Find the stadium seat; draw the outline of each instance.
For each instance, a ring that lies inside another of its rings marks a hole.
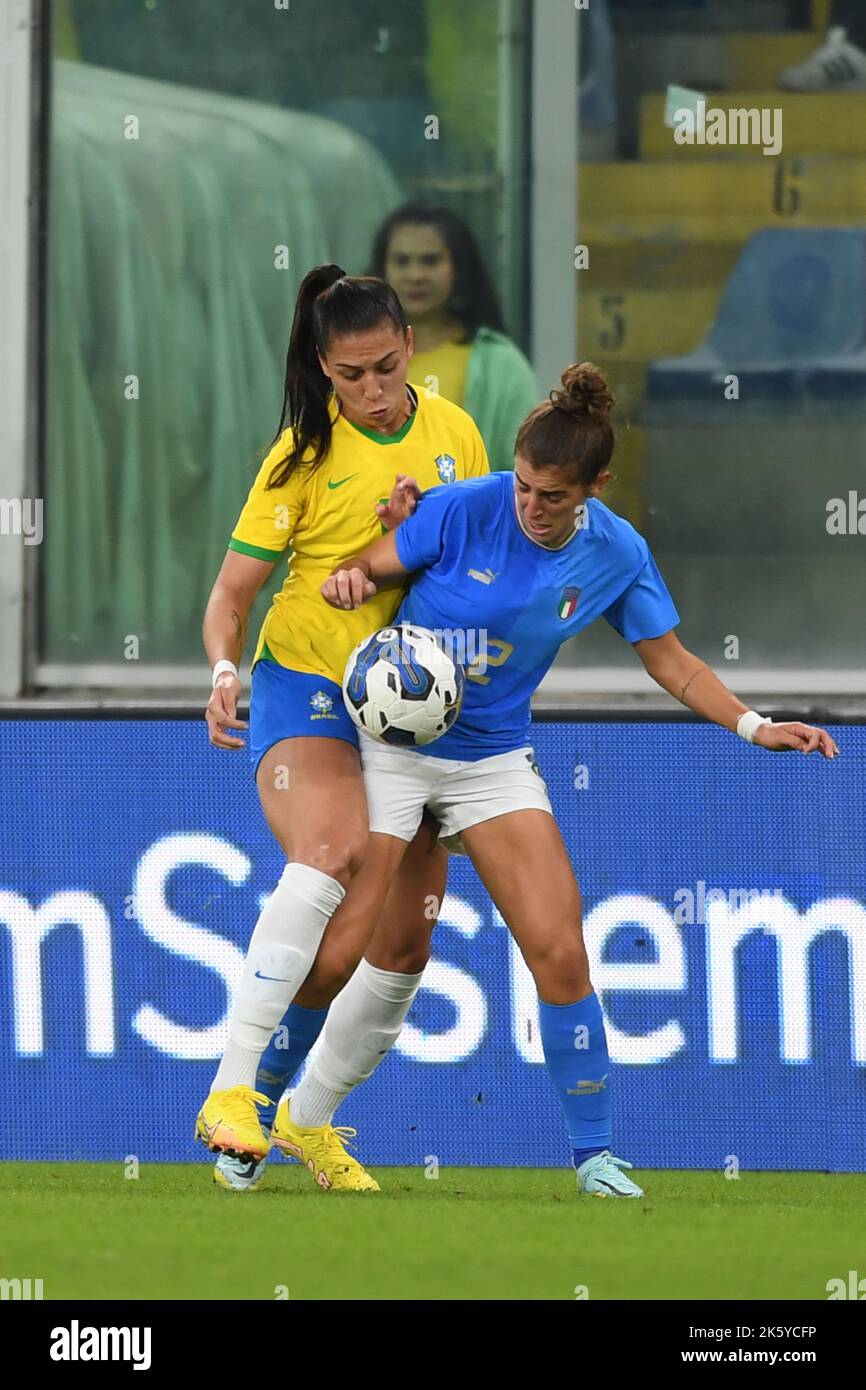
[[[701,419],[732,423],[731,416],[818,413],[829,408],[866,413],[866,229],[796,230],[767,229],[754,235],[747,244],[724,293],[715,322],[703,343],[689,355],[655,361],[648,371],[645,406],[645,421]],[[739,395],[735,401],[725,398],[725,382],[736,375]]]

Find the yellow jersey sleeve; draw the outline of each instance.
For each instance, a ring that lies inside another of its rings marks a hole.
[[[267,484],[274,466],[285,458],[289,443],[289,431],[284,431],[263,462],[232,534],[228,548],[264,561],[276,562],[290,544],[306,500],[306,470],[301,466],[294,469],[287,482],[278,487],[268,488]]]
[[[484,441],[473,419],[467,415],[469,427],[469,446],[466,462],[466,478],[486,476],[490,471],[489,461]]]

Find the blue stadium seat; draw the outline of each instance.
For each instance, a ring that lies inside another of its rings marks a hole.
[[[780,413],[819,414],[829,409],[866,414],[866,229],[766,229],[750,237],[727,284],[715,322],[703,343],[689,355],[653,362],[648,373],[644,416],[648,422],[712,418],[732,422],[732,404],[724,396],[725,378],[735,373],[739,382],[738,413],[773,417]]]

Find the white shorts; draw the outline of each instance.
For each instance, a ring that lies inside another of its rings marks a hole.
[[[371,832],[382,833],[411,842],[419,827],[426,806],[440,823],[439,840],[453,853],[465,853],[460,837],[463,831],[492,818],[517,810],[538,809],[553,814],[545,783],[537,767],[531,746],[474,761],[444,759],[408,749],[386,746],[361,733],[361,753]]]

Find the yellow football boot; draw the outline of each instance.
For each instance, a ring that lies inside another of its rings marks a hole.
[[[273,1144],[285,1155],[296,1158],[308,1168],[318,1186],[324,1191],[380,1191],[379,1185],[355,1158],[347,1152],[345,1144],[354,1138],[358,1131],[350,1127],[328,1125],[311,1128],[302,1128],[293,1123],[290,1117],[289,1100],[283,1100],[278,1107],[272,1133]]]
[[[241,1084],[227,1089],[215,1091],[208,1096],[197,1117],[194,1137],[205,1143],[212,1152],[221,1151],[237,1157],[253,1157],[259,1159],[267,1156],[271,1144],[260,1124],[257,1107],[273,1106],[273,1102],[266,1096],[253,1090],[249,1085]]]

